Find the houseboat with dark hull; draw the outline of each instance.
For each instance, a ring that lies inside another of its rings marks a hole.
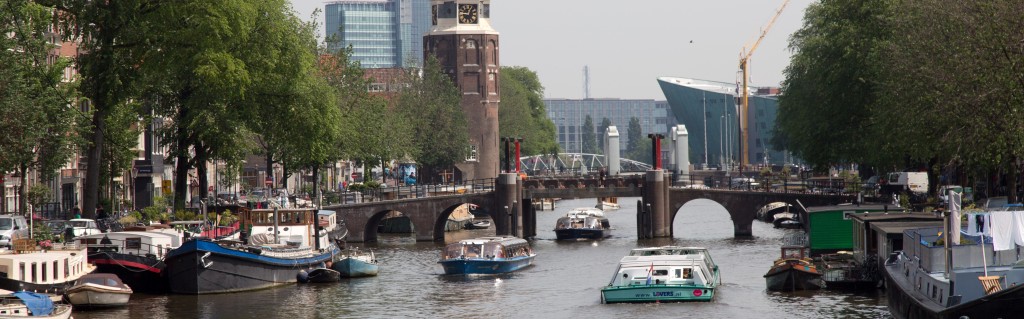
[[[155,229],[147,231],[128,231],[104,233],[79,237],[75,239],[79,246],[87,247],[88,255],[88,262],[96,267],[96,272],[114,274],[122,281],[136,291],[150,293],[164,293],[168,292],[167,280],[164,275],[164,257],[173,249],[181,245],[183,234],[171,229]]]
[[[781,257],[775,261],[770,269],[764,276],[768,290],[773,291],[817,290],[824,287],[824,282],[822,279],[822,274],[813,263],[812,259],[805,257],[804,252],[805,248],[800,246],[784,246],[781,250]]]
[[[910,229],[904,232],[903,250],[893,253],[885,262],[885,273],[889,310],[895,319],[935,318],[940,319],[979,318],[1015,318],[1024,312],[1024,261],[1017,261],[1015,250],[993,251],[992,238],[983,235],[979,236],[961,235],[961,243],[950,245],[948,251],[952,263],[947,267],[943,228]]]
[[[194,238],[187,241],[178,248],[170,252],[165,260],[169,285],[172,292],[186,294],[199,294],[222,293],[253,290],[297,282],[298,271],[319,267],[329,261],[341,252],[332,238],[337,226],[333,218],[327,219],[326,224],[316,210],[306,209],[259,209],[241,213],[240,217],[243,228],[252,232],[241,241],[216,241],[206,238]]]

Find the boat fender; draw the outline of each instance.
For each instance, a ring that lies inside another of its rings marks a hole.
[[[305,270],[300,270],[297,275],[297,280],[301,283],[307,283],[309,279],[308,272]]]
[[[250,253],[258,255],[261,255],[262,251],[263,250],[257,247],[248,247],[247,250]]]

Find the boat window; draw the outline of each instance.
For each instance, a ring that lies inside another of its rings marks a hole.
[[[87,221],[83,221],[79,220],[77,221],[71,221],[70,223],[72,227],[86,227],[88,226],[88,222]]]
[[[64,278],[69,277],[69,261],[66,257],[64,260]]]
[[[46,274],[48,273],[47,270],[48,270],[47,263],[43,262],[42,264],[41,262],[41,276],[40,276],[42,281],[46,281]]]
[[[37,280],[36,267],[36,263],[31,263],[29,271],[31,278],[31,282],[35,283],[39,281]]]
[[[684,268],[683,271],[683,278],[686,279],[691,279],[693,278],[692,273],[692,269],[690,268]]]
[[[681,278],[681,271],[683,270],[679,269],[675,269],[675,276],[673,277],[677,278]]]
[[[16,279],[20,280],[25,280],[26,276],[26,269],[24,261],[23,262],[19,263],[20,277]]]
[[[0,218],[0,230],[9,230],[13,228],[13,222],[12,218]]]
[[[483,245],[483,253],[482,251],[484,257],[504,257],[503,249],[504,251],[504,246],[498,243],[492,242],[488,242]]]
[[[59,265],[58,261],[53,261],[52,270],[52,280],[56,281],[57,280]]]
[[[125,248],[128,249],[141,249],[142,243],[141,238],[126,238],[125,241]]]
[[[654,274],[652,275],[659,276],[667,276],[668,274],[668,270],[664,269],[656,269],[658,270],[654,270]]]

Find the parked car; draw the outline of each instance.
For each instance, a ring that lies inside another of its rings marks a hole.
[[[12,215],[0,215],[0,246],[4,246],[10,248],[12,244],[12,238],[15,232],[21,230],[28,230],[28,224],[25,216]]]
[[[868,193],[872,193],[878,190],[879,186],[879,178],[881,178],[877,175],[875,175],[870,177],[861,185],[863,190]]]
[[[74,237],[89,235],[98,234],[102,232],[99,228],[96,221],[91,219],[71,219],[68,223],[68,227],[71,231],[71,235]]]
[[[982,205],[983,209],[988,210],[1000,208],[1008,206],[1008,198],[1005,196],[996,196],[994,197],[990,197],[984,200]]]

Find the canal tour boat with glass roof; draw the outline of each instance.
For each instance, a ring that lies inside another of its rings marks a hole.
[[[661,246],[663,247],[641,248],[632,250],[629,255],[622,258],[608,285],[601,290],[602,303],[653,302],[708,301],[713,299],[715,291],[721,280],[718,267],[713,261],[707,249],[702,247]]]
[[[530,266],[536,256],[526,240],[510,236],[484,237],[463,240],[447,245],[442,252],[440,263],[446,275],[471,274],[498,274],[511,272]]]
[[[561,240],[600,239],[611,236],[611,228],[608,220],[601,209],[589,207],[571,209],[564,217],[559,218],[556,222],[555,228],[556,238]]]

